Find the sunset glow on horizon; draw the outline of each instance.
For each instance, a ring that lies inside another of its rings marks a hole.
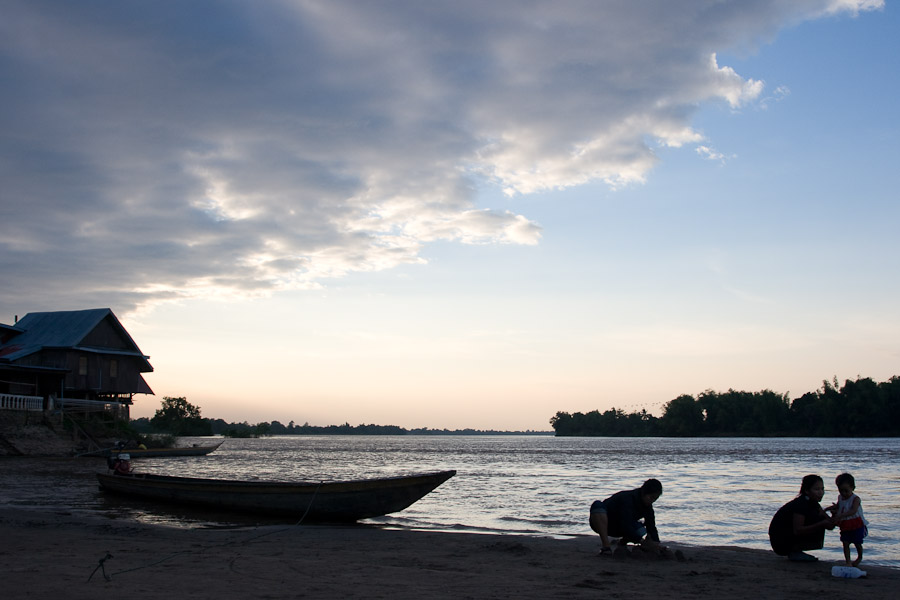
[[[821,387],[823,380],[900,376],[900,251],[897,152],[900,31],[896,3],[877,0],[653,3],[613,2],[385,2],[286,0],[157,4],[8,2],[0,26],[0,181],[0,324],[30,312],[110,307],[155,368],[144,377],[156,396],[136,396],[132,417],[151,417],[164,396],[184,396],[207,417],[233,421],[546,431],[556,411],[660,410],[669,399],[706,390],[773,390],[795,398]]]

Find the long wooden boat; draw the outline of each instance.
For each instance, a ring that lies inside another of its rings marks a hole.
[[[397,512],[407,508],[456,474],[454,469],[417,475],[330,482],[266,482],[177,477],[143,473],[120,474],[96,473],[103,491],[175,503],[208,506],[222,510],[258,513],[298,518],[311,522],[350,522]]]
[[[86,456],[113,457],[119,454],[128,454],[132,459],[137,458],[171,457],[194,456],[201,456],[209,454],[219,448],[224,440],[217,443],[208,445],[198,445],[179,447],[135,448],[122,449],[112,448],[82,454],[79,456]]]

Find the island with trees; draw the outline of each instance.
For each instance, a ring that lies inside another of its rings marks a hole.
[[[730,390],[726,392],[706,391],[696,396],[681,395],[665,404],[662,416],[657,417],[644,410],[628,413],[615,408],[602,412],[596,410],[585,413],[557,412],[549,421],[557,436],[586,436],[737,437],[893,437],[900,436],[900,377],[896,376],[878,384],[870,378],[858,378],[854,381],[848,380],[840,388],[837,380],[824,381],[821,390],[806,393],[791,402],[787,395],[767,390],[756,392]]]

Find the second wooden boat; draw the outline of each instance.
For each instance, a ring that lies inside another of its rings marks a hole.
[[[141,458],[179,456],[200,456],[209,454],[219,448],[223,442],[208,445],[198,445],[179,447],[141,448],[121,450],[121,453],[128,453],[132,458]]]
[[[120,454],[128,454],[132,459],[137,458],[175,457],[190,456],[201,456],[209,454],[217,449],[222,445],[223,441],[208,445],[179,446],[171,447],[131,448],[124,449],[116,448],[109,448],[81,454],[79,456],[115,457]]]

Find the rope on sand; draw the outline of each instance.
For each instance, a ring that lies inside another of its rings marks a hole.
[[[106,560],[114,558],[107,550],[106,556],[100,559],[98,565],[88,578],[87,582],[90,582],[97,570],[101,570],[106,581],[112,581],[112,576],[133,572],[154,566],[168,561],[181,555],[206,552],[207,550],[240,544],[245,544],[264,537],[296,528],[302,524],[312,507],[313,503],[320,488],[324,482],[320,481],[315,490],[304,513],[297,522],[290,526],[266,532],[243,539],[230,541],[203,547],[197,550],[189,550],[179,551],[154,562],[128,569],[121,570],[108,574],[106,573],[104,564]],[[257,525],[256,529],[260,529]]]
[[[107,559],[111,559],[112,555],[107,551],[105,557],[99,559],[99,563],[97,567],[92,572],[87,581],[89,582],[97,570],[101,570],[102,573],[105,580],[111,581],[111,576],[106,574],[104,564]]]

